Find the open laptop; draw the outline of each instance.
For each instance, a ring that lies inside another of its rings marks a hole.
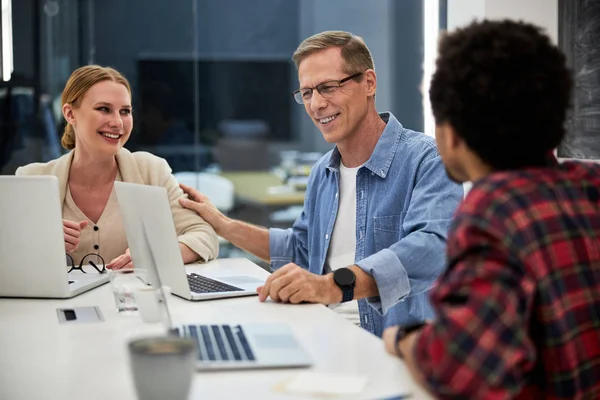
[[[310,356],[295,338],[288,325],[281,323],[212,324],[189,324],[178,326],[173,326],[167,302],[163,301],[170,335],[192,338],[196,342],[197,348],[196,369],[201,370],[216,370],[307,367],[313,364]],[[134,266],[138,268],[138,260],[144,260],[146,272],[155,279],[154,287],[161,287],[169,282],[162,280],[163,276],[172,276],[164,271],[165,267],[176,268],[177,264],[160,266],[157,255],[179,252],[173,224],[162,220],[171,215],[165,189],[162,188],[115,182],[119,203],[125,198],[135,204],[135,196],[126,194],[129,189],[138,194],[147,193],[143,203],[138,203],[143,209],[149,204],[156,206],[153,215],[148,215],[144,212],[138,212],[126,206],[121,208]],[[159,230],[156,221],[164,222],[163,230]],[[128,239],[131,231],[135,240],[135,245]],[[142,188],[150,188],[149,192]],[[143,254],[143,258],[138,257]]]
[[[70,298],[109,281],[108,274],[85,274],[81,272],[68,273],[62,222],[62,208],[60,203],[59,186],[57,178],[53,176],[0,176],[0,297],[65,298]]]
[[[281,368],[304,367],[312,366],[312,361],[309,355],[296,339],[288,325],[281,323],[246,323],[242,324],[214,324],[186,325],[173,328],[170,333],[177,336],[192,338],[196,343],[197,347],[196,370],[239,369]]]
[[[235,276],[218,279],[210,278],[194,273],[187,273],[181,255],[174,225],[173,218],[166,189],[162,187],[119,182],[115,182],[115,189],[134,266],[138,268],[146,268],[150,263],[149,255],[145,248],[143,232],[141,221],[145,224],[154,256],[156,260],[158,273],[163,284],[170,286],[172,293],[189,300],[206,300],[256,295],[256,288],[265,282],[248,276]],[[150,279],[156,281],[153,271],[149,271]]]

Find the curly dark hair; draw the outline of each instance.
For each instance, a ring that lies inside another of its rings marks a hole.
[[[440,42],[437,69],[432,78],[429,95],[436,124],[449,123],[457,133],[478,156],[496,170],[505,170],[544,165],[547,155],[558,146],[565,134],[564,124],[571,101],[573,82],[571,71],[567,68],[565,56],[539,27],[523,22],[485,20],[481,22],[474,22],[443,37]]]

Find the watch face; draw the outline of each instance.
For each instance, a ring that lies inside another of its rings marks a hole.
[[[342,268],[337,270],[334,272],[334,279],[336,283],[340,286],[351,286],[354,284],[355,280],[355,275],[350,269],[346,268]]]

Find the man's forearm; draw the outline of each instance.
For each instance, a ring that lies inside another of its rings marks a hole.
[[[355,265],[348,268],[354,272],[356,278],[356,282],[354,290],[354,299],[359,299],[376,296],[379,294],[377,286],[375,281],[373,277],[365,272],[359,267]]]
[[[363,298],[377,296],[378,294],[378,289],[375,281],[372,276],[363,271],[360,267],[355,265],[347,267],[354,272],[356,278],[354,290],[354,300],[362,299]],[[325,301],[324,304],[340,303],[343,298],[343,294],[341,290],[333,280],[333,273],[326,275],[327,279],[325,280],[327,289],[329,295]]]
[[[219,233],[222,237],[229,241],[236,246],[268,262],[270,261],[269,231],[264,228],[256,226],[237,220],[229,219],[223,226]]]

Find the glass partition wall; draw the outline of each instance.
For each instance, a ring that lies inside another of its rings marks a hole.
[[[323,139],[300,105],[294,103],[291,93],[298,85],[296,71],[291,61],[292,52],[304,38],[323,30],[347,30],[362,36],[373,53],[379,80],[377,104],[380,111],[392,111],[409,128],[424,130],[421,85],[423,74],[423,36],[432,33],[423,29],[426,14],[438,0],[396,2],[392,1],[334,0],[326,2],[315,0],[220,0],[186,0],[171,2],[155,0],[2,0],[2,33],[7,31],[7,10],[11,8],[13,59],[12,79],[2,83],[2,151],[0,155],[1,173],[12,174],[18,165],[55,158],[63,152],[59,144],[63,121],[60,108],[61,91],[71,72],[79,66],[94,63],[111,66],[122,72],[132,84],[135,128],[127,147],[131,150],[147,150],[167,159],[174,171],[267,171],[281,164],[282,154],[287,151],[323,153],[331,148]],[[3,34],[2,49],[6,49],[7,34]],[[11,97],[6,97],[6,88],[11,88]]]
[[[33,162],[46,162],[66,153],[60,144],[64,123],[60,102],[61,92],[71,72],[82,65],[97,64],[116,68],[130,81],[133,92],[134,130],[126,146],[131,151],[148,151],[167,160],[177,178],[207,193],[229,214],[259,224],[287,227],[294,221],[302,207],[307,176],[313,163],[333,146],[327,143],[301,106],[294,101],[292,91],[298,88],[297,72],[290,58],[298,44],[307,37],[324,30],[347,30],[364,38],[374,57],[378,77],[377,106],[380,111],[392,111],[405,127],[423,131],[424,125],[422,88],[424,35],[434,42],[437,15],[427,19],[427,13],[438,13],[438,0],[383,1],[347,0],[179,0],[0,0],[2,5],[2,61],[7,61],[8,21],[12,22],[13,70],[10,79],[0,78],[0,174],[13,174],[18,167]],[[433,50],[430,46],[426,50],[430,57]]]

